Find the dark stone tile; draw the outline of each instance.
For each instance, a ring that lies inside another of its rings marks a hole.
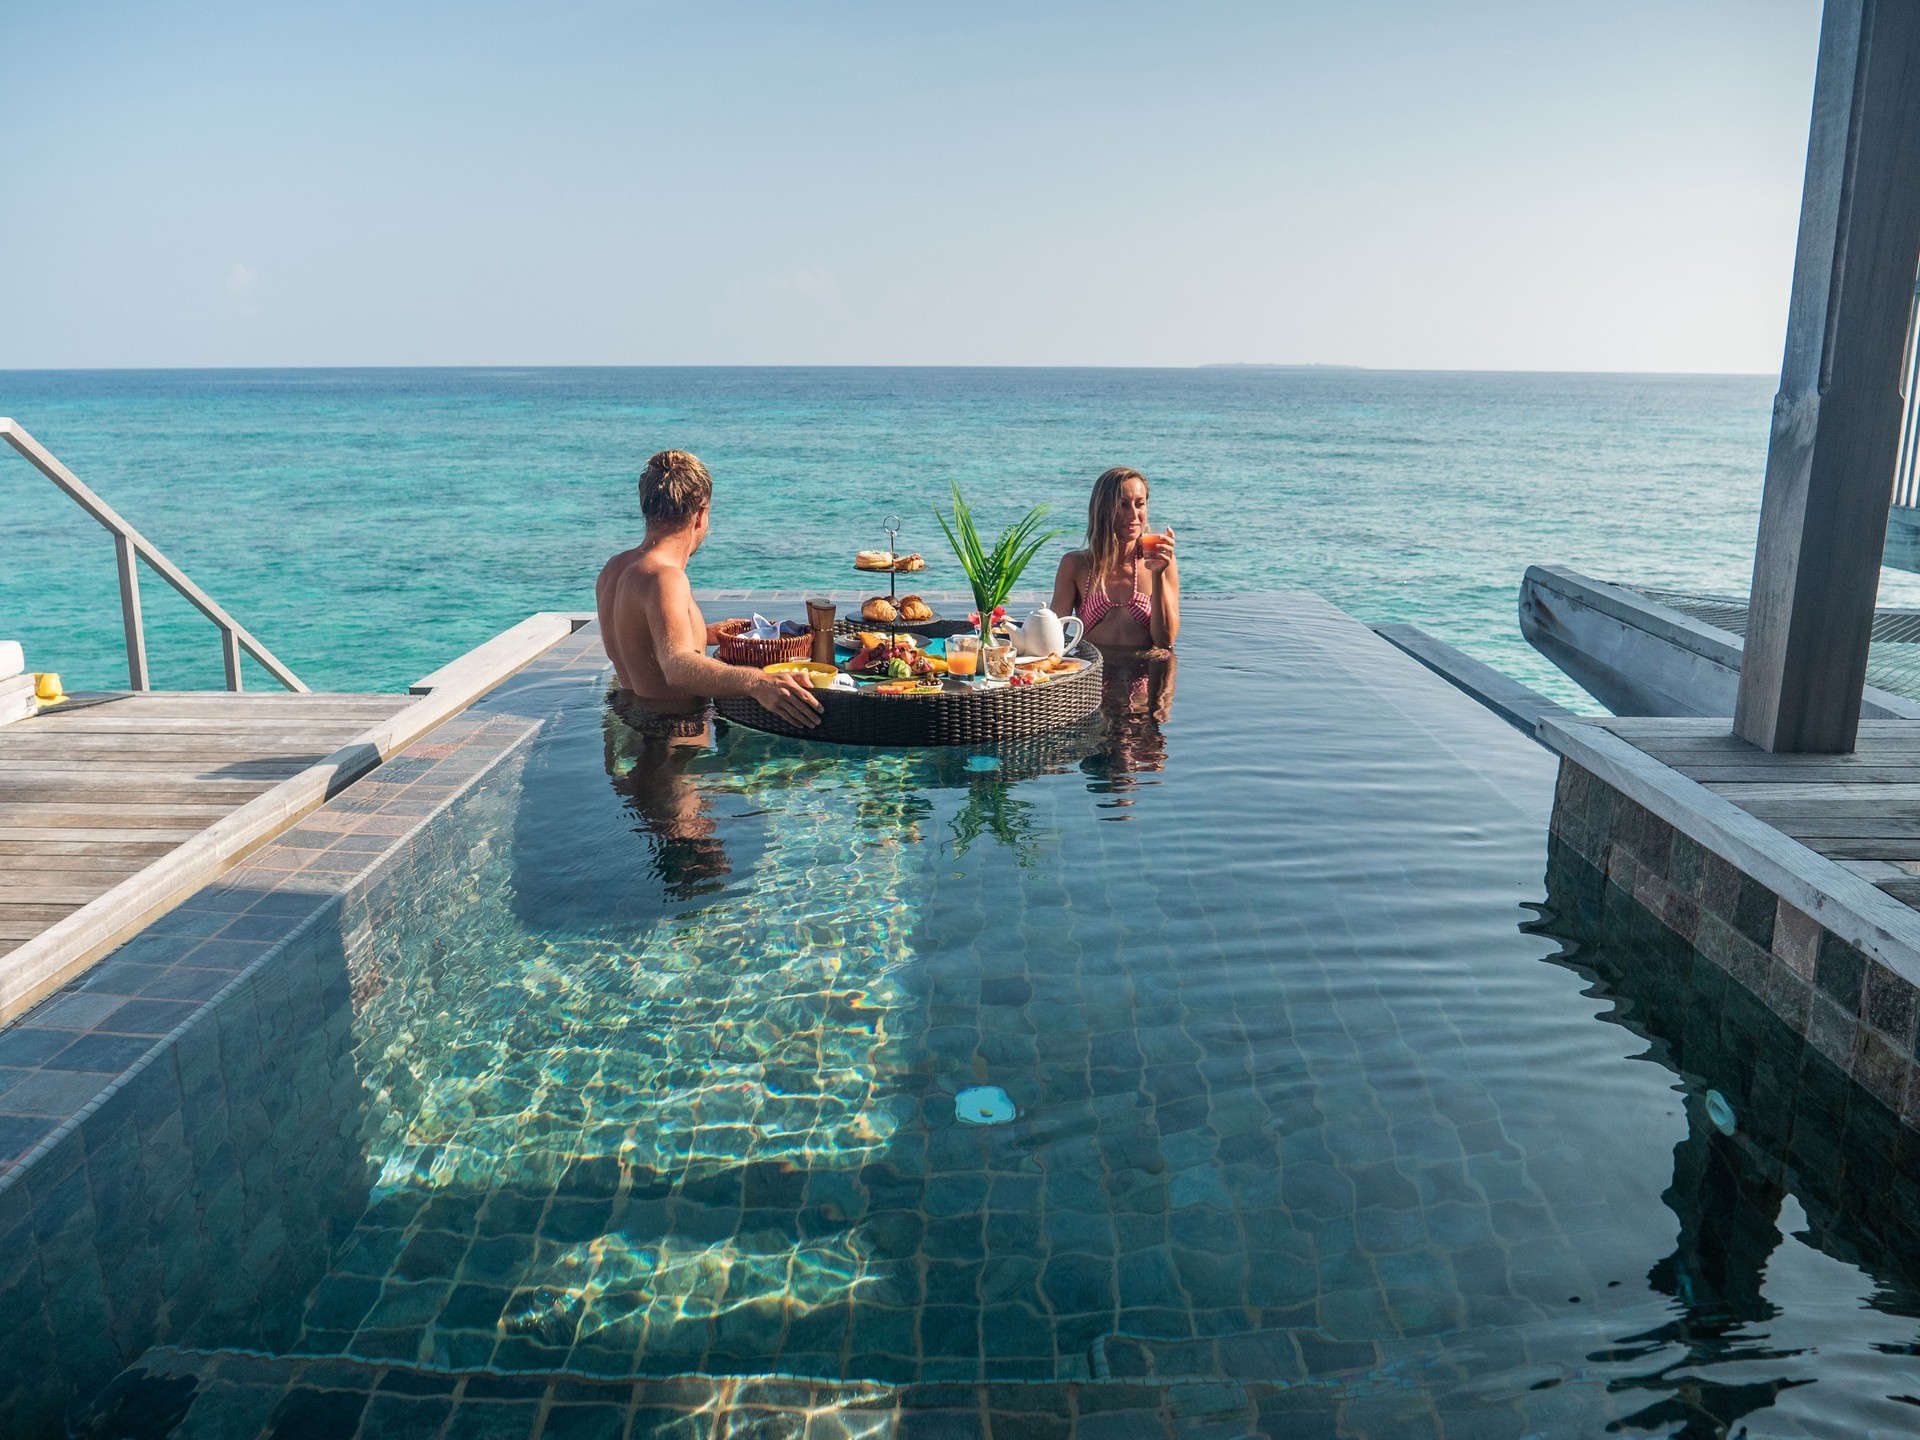
[[[369,1397],[365,1393],[299,1387],[288,1391],[272,1413],[262,1440],[351,1440],[359,1425]]]
[[[1738,912],[1743,883],[1747,878],[1735,867],[1717,854],[1708,852],[1705,857],[1701,899],[1705,909],[1728,923],[1733,923]]]
[[[381,1393],[374,1396],[366,1407],[362,1434],[368,1440],[436,1440],[453,1409],[452,1401],[442,1398],[424,1398]]]
[[[1913,1038],[1914,1018],[1914,989],[1906,981],[1879,964],[1869,961],[1865,971],[1864,1019],[1903,1052],[1910,1050]]]
[[[1777,902],[1773,892],[1756,880],[1741,874],[1734,915],[1728,917],[1736,930],[1762,949],[1770,948],[1773,941]]]
[[[1860,1009],[1867,964],[1866,958],[1861,952],[1832,934],[1823,934],[1816,962],[1815,983],[1817,988],[1850,1013],[1857,1015]]]
[[[549,1408],[542,1434],[544,1440],[619,1440],[625,1430],[627,1415],[625,1406],[606,1403],[594,1404],[556,1404]]]
[[[471,1243],[468,1236],[441,1230],[423,1230],[416,1234],[396,1260],[394,1270],[399,1278],[412,1281],[429,1281],[452,1280]]]
[[[541,1410],[537,1403],[524,1401],[480,1400],[463,1400],[445,1431],[445,1440],[529,1440]]]
[[[1821,995],[1816,995],[1812,1004],[1807,1033],[1809,1045],[1844,1073],[1850,1070],[1858,1024],[1852,1011]]]

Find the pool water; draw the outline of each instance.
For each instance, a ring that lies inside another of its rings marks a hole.
[[[1736,1117],[1732,1138],[1707,1113],[1714,1067],[1770,1042],[1763,1011],[1680,1045],[1662,1028],[1708,1012],[1645,979],[1654,941],[1622,927],[1582,940],[1585,909],[1545,904],[1553,758],[1329,608],[1301,597],[1194,606],[1177,664],[1116,665],[1099,725],[993,754],[843,751],[724,728],[708,746],[646,742],[604,711],[600,684],[517,690],[550,714],[533,744],[492,778],[512,814],[474,864],[418,897],[355,964],[352,1033],[369,1191],[322,1280],[225,1345],[149,1354],[77,1426],[112,1434],[142,1386],[169,1386],[168,1434],[378,1433],[377,1405],[461,1386],[446,1434],[575,1434],[553,1376],[588,1385],[639,1381],[598,1434],[743,1434],[728,1376],[812,1383],[805,1406],[753,1410],[767,1434],[877,1433],[938,1412],[947,1433],[1272,1435],[1907,1434],[1920,1419],[1920,1293],[1884,1219],[1905,1152],[1890,1159],[1874,1197],[1803,1183],[1765,1152],[1763,1116]],[[380,1395],[307,1415],[281,1398],[241,1431],[221,1393],[246,1367],[329,1364]],[[958,1097],[980,1089],[992,1104],[963,1119]]]

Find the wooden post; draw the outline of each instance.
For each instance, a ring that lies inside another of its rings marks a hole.
[[[134,547],[126,535],[115,531],[116,558],[119,577],[130,690],[144,691],[149,688],[147,660],[138,585],[137,556]]]
[[[1845,753],[1854,747],[1904,408],[1900,394],[1912,296],[1920,266],[1920,0],[1827,0],[1823,22],[1785,358],[1776,396],[1734,733],[1774,752]]]
[[[225,687],[228,691],[237,693],[242,691],[241,651],[237,636],[232,629],[222,626],[221,634]]]

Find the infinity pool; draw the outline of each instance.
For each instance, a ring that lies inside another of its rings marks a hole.
[[[75,1415],[81,1435],[680,1435],[1484,1436],[1910,1434],[1920,1420],[1920,1293],[1890,1236],[1915,1192],[1909,1143],[1795,1051],[1776,1114],[1726,1117],[1706,1091],[1783,1040],[1624,919],[1586,875],[1547,873],[1553,758],[1332,610],[1291,598],[1195,607],[1177,666],[1117,666],[1101,725],[999,754],[838,751],[726,729],[710,745],[663,749],[607,716],[601,681],[527,679],[491,703],[543,717],[539,730],[457,815],[467,859],[391,905],[351,961],[337,1048],[351,1062],[350,1177],[321,1223],[325,1252],[307,1281],[150,1351]],[[1886,1157],[1851,1193],[1808,1163],[1818,1114]]]

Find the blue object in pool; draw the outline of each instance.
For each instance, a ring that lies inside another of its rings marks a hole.
[[[969,757],[965,763],[965,768],[970,771],[979,772],[989,772],[997,770],[1000,765],[998,758],[991,755],[974,755]]]
[[[1015,1106],[1004,1090],[991,1086],[976,1086],[961,1090],[955,1099],[956,1117],[962,1124],[993,1125],[1004,1124],[1015,1117]]]
[[[1708,1089],[1705,1099],[1705,1110],[1710,1121],[1722,1134],[1731,1136],[1738,1129],[1738,1121],[1734,1109],[1721,1093],[1716,1090]]]

